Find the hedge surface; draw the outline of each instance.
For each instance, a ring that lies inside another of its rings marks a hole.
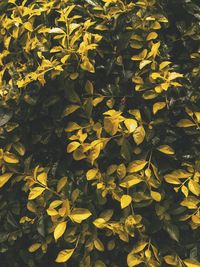
[[[56,266],[105,267],[161,266],[200,267],[200,89],[199,85],[200,71],[200,9],[198,0],[84,0],[1,0],[0,8],[0,177],[0,267],[52,267]]]

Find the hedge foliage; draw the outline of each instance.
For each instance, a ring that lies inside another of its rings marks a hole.
[[[198,0],[24,0],[0,0],[0,168],[0,267],[9,267],[82,266],[87,267],[161,266],[194,267],[200,266],[200,92],[199,84],[200,72],[200,9]]]

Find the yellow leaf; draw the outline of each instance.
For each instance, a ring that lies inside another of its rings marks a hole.
[[[3,157],[4,161],[11,164],[15,164],[19,162],[18,158],[13,154],[9,152],[5,152]]]
[[[58,181],[57,188],[57,192],[59,193],[64,187],[67,183],[68,180],[67,177],[63,177]]]
[[[31,32],[33,31],[33,29],[32,24],[28,21],[24,23],[23,24],[24,28]]]
[[[4,186],[12,176],[14,174],[12,173],[4,173],[6,174],[2,174],[0,177],[0,188]]]
[[[144,49],[141,53],[137,55],[132,57],[131,59],[137,61],[139,61],[145,59],[146,55],[147,57],[147,51],[148,53],[147,49]]]
[[[127,188],[129,188],[142,182],[142,179],[141,178],[134,175],[128,175],[128,177],[127,175],[119,185],[122,187]]]
[[[166,105],[166,103],[164,102],[158,102],[154,104],[153,107],[153,114],[156,114],[159,110],[163,109]]]
[[[80,73],[75,73],[77,72],[70,74],[70,79],[72,80],[76,80],[78,78],[79,74]]]
[[[144,67],[152,62],[151,60],[142,60],[139,65],[139,68],[140,70],[144,68]]]
[[[104,100],[104,96],[99,96],[101,97],[98,97],[92,100],[92,105],[95,107]]]
[[[187,127],[192,127],[196,125],[194,122],[188,119],[182,119],[175,125],[178,127],[186,128]]]
[[[188,187],[189,189],[194,195],[199,196],[200,194],[200,187],[199,183],[191,179],[188,184]]]
[[[92,169],[88,171],[86,175],[87,180],[91,180],[95,179],[98,172],[98,170],[96,169]]]
[[[182,193],[186,196],[184,197],[188,197],[188,193],[189,193],[188,189],[184,184],[181,188]]]
[[[165,177],[164,175],[164,179],[165,179],[167,183],[174,184],[179,185],[177,184],[181,184],[181,181],[176,177],[174,177],[166,175]]]
[[[151,194],[150,192],[152,199],[153,199],[158,202],[162,201],[161,200],[161,194],[157,192],[153,191],[151,191]]]
[[[76,150],[80,145],[80,143],[78,142],[74,142],[76,141],[72,142],[69,144],[68,143],[67,149],[67,153],[70,153]]]
[[[200,263],[192,259],[186,259],[185,261],[184,259],[184,264],[188,267],[200,267]]]
[[[133,119],[126,119],[125,118],[124,123],[129,132],[130,133],[134,132],[134,131],[137,127],[137,121]]]
[[[70,56],[71,55],[64,55],[66,56],[62,57],[61,62],[62,63],[64,64],[69,60]]]
[[[60,251],[55,261],[59,263],[66,262],[70,259],[74,251],[74,249],[67,249]]]
[[[32,244],[28,249],[30,253],[32,253],[39,249],[41,246],[41,244],[39,243],[34,243],[36,244]]]
[[[177,266],[178,266],[178,259],[174,256],[168,255],[164,257],[165,262],[170,265]]]
[[[93,83],[91,81],[87,80],[86,83],[85,87],[87,94],[92,95],[93,95],[94,89]]]
[[[143,262],[143,261],[133,254],[131,253],[129,253],[127,259],[127,261],[128,267],[133,267],[138,265]]]
[[[132,162],[128,165],[127,170],[127,172],[131,173],[140,171],[140,170],[144,169],[145,165],[146,167],[147,161],[145,160],[137,160]]]
[[[68,105],[67,107],[63,112],[63,116],[67,116],[71,114],[76,111],[76,110],[80,108],[80,106],[78,105]]]
[[[74,221],[78,223],[80,223],[84,220],[88,218],[92,215],[90,211],[88,209],[80,208],[74,208],[71,213],[69,217]]]
[[[62,222],[60,223],[56,226],[56,227],[54,231],[54,236],[55,240],[57,240],[63,235],[65,231],[67,226],[67,222]]]
[[[197,122],[200,123],[200,112],[194,112],[195,115],[197,119]]]
[[[86,158],[86,157],[81,148],[76,149],[73,153],[73,157],[75,161],[76,159],[78,161],[83,159]]]
[[[19,142],[18,142],[13,145],[13,146],[16,151],[17,151],[20,156],[24,156],[25,152],[25,147]]]
[[[172,73],[169,73],[168,79],[169,81],[174,80],[174,79],[183,77],[183,74],[178,73],[174,72],[170,72]]]
[[[45,188],[41,187],[35,187],[32,189],[31,190],[28,197],[29,200],[32,200],[36,198],[42,194],[44,192]]]
[[[162,62],[159,66],[159,70],[165,69],[164,68],[172,63],[173,62],[167,61]]]
[[[95,262],[94,267],[106,267],[106,266],[103,261],[99,260],[98,260],[96,261]]]
[[[97,250],[103,252],[104,250],[104,246],[102,242],[98,239],[98,238],[94,240],[94,245]]]
[[[166,145],[162,145],[157,148],[160,152],[161,152],[168,155],[173,155],[175,152],[174,151],[170,146]]]
[[[95,69],[92,63],[87,59],[85,59],[81,65],[80,65],[82,69],[92,73],[96,72],[95,71]]]
[[[144,140],[145,136],[145,131],[143,126],[142,125],[140,126],[135,130],[133,134],[133,138],[134,140],[137,145],[141,144]]]
[[[121,201],[121,208],[123,209],[130,205],[132,201],[132,197],[129,195],[123,195],[121,198],[120,203]]]
[[[158,35],[156,32],[153,32],[149,33],[146,39],[147,41],[155,39],[159,36]]]
[[[37,179],[41,184],[46,185],[47,185],[47,173],[43,172],[41,173],[37,176]]]

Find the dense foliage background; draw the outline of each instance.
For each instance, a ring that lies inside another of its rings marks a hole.
[[[0,267],[85,266],[103,267],[142,266],[182,266],[193,267],[200,266],[200,89],[199,85],[200,71],[200,8],[198,0],[23,0],[0,0],[0,168]]]

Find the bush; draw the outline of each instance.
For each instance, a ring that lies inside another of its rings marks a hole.
[[[1,267],[88,266],[100,267],[145,266],[182,266],[193,267],[200,266],[200,197],[200,96],[199,79],[200,75],[199,58],[200,8],[196,0],[55,0],[46,1],[40,0],[2,0],[0,4],[0,45],[1,49],[0,66],[0,131],[1,135],[0,164],[1,168],[0,183],[0,253]]]

